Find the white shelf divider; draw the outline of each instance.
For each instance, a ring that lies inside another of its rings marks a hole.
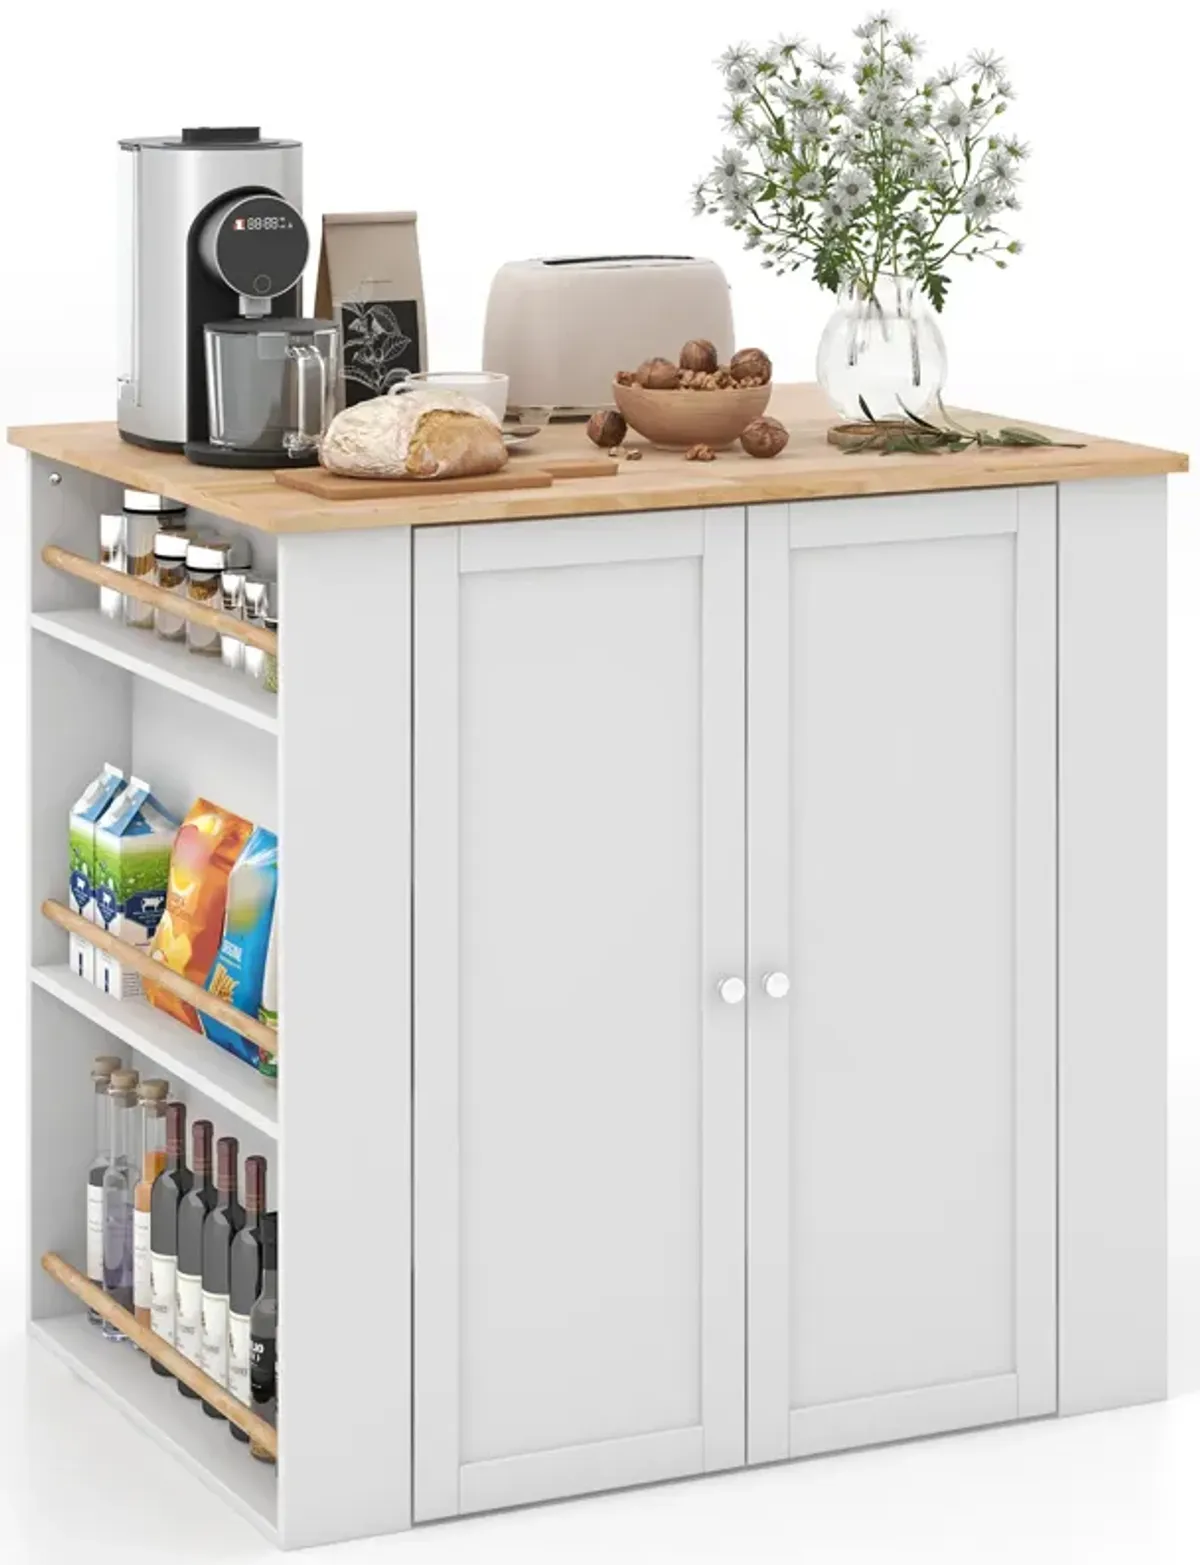
[[[143,998],[113,999],[73,973],[65,963],[31,968],[33,983],[125,1044],[165,1068],[173,1080],[188,1084],[274,1139],[278,1137],[278,1096],[275,1082],[259,1075],[249,1065],[167,1015],[154,1009]]]
[[[31,613],[30,622],[33,629],[269,733],[278,734],[278,697],[261,689],[246,674],[224,667],[220,660],[190,654],[182,643],[165,642],[150,632],[136,630],[109,619],[96,609],[72,609]]]
[[[147,1360],[130,1345],[107,1342],[81,1311],[31,1322],[30,1335],[46,1347],[128,1419],[192,1471],[208,1487],[245,1516],[270,1542],[278,1544],[276,1525],[276,1476],[274,1467],[252,1458],[246,1445],[232,1439],[226,1423],[205,1417],[199,1402],[179,1396],[174,1381],[152,1374]]]

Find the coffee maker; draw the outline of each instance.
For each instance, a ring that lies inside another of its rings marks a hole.
[[[222,466],[283,466],[294,454],[281,451],[282,440],[218,444],[213,441],[213,414],[230,404],[235,388],[211,377],[206,362],[206,331],[242,321],[250,332],[256,320],[265,328],[286,327],[285,342],[321,323],[299,322],[301,280],[310,244],[300,211],[302,150],[299,141],[263,138],[257,127],[185,128],[180,135],[121,141],[123,214],[119,352],[118,428],[123,439],[153,449],[183,451],[193,460]],[[223,361],[216,360],[213,374],[219,377]]]

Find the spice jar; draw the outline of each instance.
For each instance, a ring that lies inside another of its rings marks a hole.
[[[187,578],[187,595],[190,601],[202,604],[216,611],[220,609],[221,579],[222,573],[248,565],[248,547],[243,540],[227,540],[207,537],[191,539],[186,556]],[[220,635],[217,630],[189,620],[186,627],[186,638],[189,651],[204,656],[221,656]]]
[[[247,576],[244,585],[244,620],[265,629],[265,612],[268,584],[264,579]],[[247,643],[244,648],[244,664],[247,674],[258,683],[262,683],[265,654],[262,650]]]
[[[164,591],[180,596],[186,595],[187,586],[186,556],[190,539],[186,533],[172,529],[158,531],[155,538],[154,551],[157,586]],[[162,639],[174,642],[183,642],[185,620],[156,605],[153,610],[155,632]]]
[[[279,621],[278,612],[278,582],[272,581],[267,584],[264,607],[264,618],[265,628],[277,634]],[[262,663],[262,688],[271,693],[278,694],[278,653],[264,653]]]
[[[158,531],[183,529],[188,509],[183,505],[161,494],[125,489],[123,502],[125,570],[130,576],[139,576],[153,583],[156,570],[155,541]],[[123,611],[125,623],[133,627],[150,630],[155,625],[155,607],[136,598],[124,597]]]
[[[238,569],[223,570],[220,579],[220,607],[223,614],[240,621],[244,616],[246,571]],[[224,666],[241,671],[244,666],[245,645],[237,636],[221,633],[219,637],[221,659]]]

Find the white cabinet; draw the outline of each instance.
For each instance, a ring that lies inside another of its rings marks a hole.
[[[744,971],[744,512],[735,510],[429,530],[415,537],[414,1014],[415,1520],[735,1466],[744,1461],[744,1168],[745,1005],[722,1002],[717,980]]]
[[[1035,489],[426,531],[415,539],[415,1165],[415,1520],[1050,1411],[1055,1401],[1055,532],[1053,491]]]
[[[1055,820],[1056,715],[1055,491],[1035,488],[777,506],[750,513],[749,598],[749,1460],[769,1460],[1053,1411],[1055,1404]],[[791,979],[787,998],[770,998],[760,980],[776,969]]]

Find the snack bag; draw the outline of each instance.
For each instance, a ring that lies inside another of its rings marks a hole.
[[[262,993],[259,1010],[259,1020],[273,1030],[278,1031],[277,968],[277,942],[276,938],[278,903],[272,917]],[[277,1056],[260,1050],[259,1070],[264,1076],[274,1078],[278,1076]]]
[[[208,991],[257,1019],[261,1002],[277,884],[278,844],[275,834],[257,825],[229,874],[223,937],[207,981]],[[200,1018],[204,1036],[257,1068],[261,1061],[258,1047],[231,1028],[204,1014]]]
[[[149,948],[166,904],[168,871],[179,822],[154,799],[148,784],[134,777],[113,801],[97,825],[95,835],[95,922],[110,934],[139,949]],[[139,974],[108,953],[96,950],[93,979],[97,987],[118,999],[140,995],[143,986]]]
[[[177,835],[170,863],[166,904],[151,950],[151,957],[199,985],[206,984],[222,937],[229,874],[253,829],[250,822],[200,798],[189,811]],[[149,1001],[198,1033],[202,1030],[198,1013],[191,1005],[149,979],[144,985]]]
[[[95,888],[95,826],[125,783],[124,774],[116,767],[106,763],[101,774],[91,782],[69,813],[69,863],[68,906],[72,912],[91,922],[96,922],[94,894]],[[95,947],[72,932],[69,936],[69,961],[71,970],[78,976],[92,982],[94,975]]]

